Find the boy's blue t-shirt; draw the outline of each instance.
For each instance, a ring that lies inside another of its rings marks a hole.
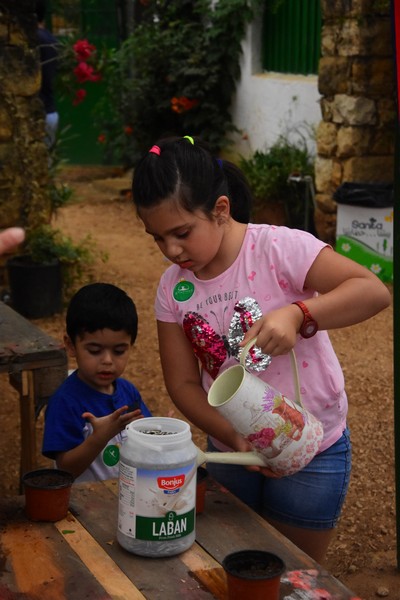
[[[143,401],[137,388],[130,382],[122,378],[116,379],[114,383],[114,393],[110,395],[98,392],[79,379],[75,370],[61,385],[49,400],[45,415],[45,424],[42,451],[44,456],[54,459],[56,453],[68,451],[82,443],[92,432],[92,426],[81,416],[85,412],[90,412],[97,417],[108,415],[124,405],[133,406],[129,411],[140,407],[143,417],[152,417],[151,413]],[[127,435],[125,431],[122,432],[110,440],[107,445],[85,472],[74,481],[93,481],[119,477],[119,449]]]

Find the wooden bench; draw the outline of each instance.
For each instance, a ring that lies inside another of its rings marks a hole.
[[[49,397],[67,376],[67,358],[65,350],[62,344],[41,330],[4,303],[0,301],[0,372],[9,374],[9,383],[18,391],[20,404],[21,456],[20,470],[21,474],[36,467],[36,419]]]

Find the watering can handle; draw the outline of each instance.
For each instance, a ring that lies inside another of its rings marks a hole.
[[[292,349],[290,352],[290,358],[293,375],[294,380],[295,394],[295,401],[304,409],[301,399],[300,385],[298,371],[297,362],[294,350]],[[240,364],[245,368],[246,357],[249,351],[252,346],[256,345],[256,338],[253,338],[243,347],[240,356]]]

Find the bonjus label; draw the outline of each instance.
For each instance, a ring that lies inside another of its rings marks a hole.
[[[180,488],[182,488],[185,482],[185,475],[177,475],[179,476],[169,477],[161,476],[163,477],[158,477],[157,482],[159,489],[168,492],[173,491],[171,492],[179,491]]]

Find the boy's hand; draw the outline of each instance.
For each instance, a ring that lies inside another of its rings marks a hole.
[[[93,435],[100,439],[106,443],[125,428],[129,423],[138,419],[143,418],[140,409],[136,409],[130,412],[126,412],[129,406],[125,405],[110,414],[99,418],[89,412],[82,413],[82,417],[90,423],[93,429]]]

